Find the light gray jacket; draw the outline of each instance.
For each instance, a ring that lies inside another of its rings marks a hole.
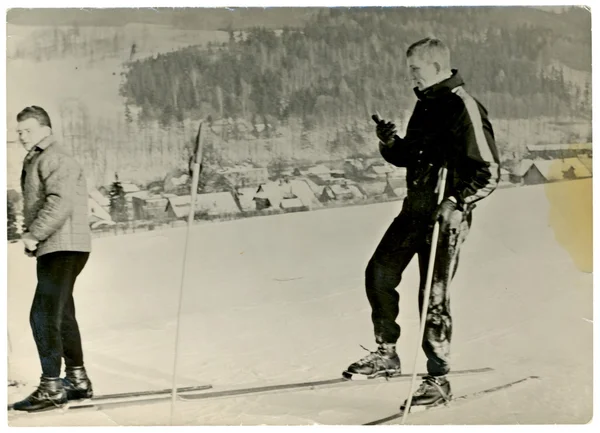
[[[51,134],[43,140],[29,152],[24,161],[21,179],[21,187],[23,195],[23,205],[24,223],[27,231],[40,241],[36,253],[36,257],[58,251],[68,251],[91,252],[91,235],[88,217],[88,194],[85,175],[79,163],[60,146]]]

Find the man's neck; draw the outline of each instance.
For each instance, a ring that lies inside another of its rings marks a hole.
[[[432,87],[452,77],[453,74],[451,70],[448,70],[448,71],[440,73],[438,80],[430,85],[426,88],[424,90],[430,89]]]

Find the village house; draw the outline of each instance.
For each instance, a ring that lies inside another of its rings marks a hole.
[[[591,174],[593,174],[593,164],[592,157],[587,155],[579,155],[578,158],[580,161],[586,168],[590,173]]]
[[[514,184],[521,184],[523,180],[524,175],[529,169],[533,163],[533,160],[529,159],[524,159],[519,162],[517,167],[513,169],[509,176],[510,182]]]
[[[592,143],[577,143],[575,144],[547,144],[527,145],[528,157],[535,160],[542,159],[557,159],[576,158],[580,155],[592,156]]]
[[[386,183],[385,188],[382,194],[390,198],[404,198],[407,193],[407,185],[405,179],[401,178],[388,177]]]
[[[231,193],[227,192],[215,192],[217,193],[198,194],[196,200],[194,211],[196,216],[205,215],[210,217],[237,214],[242,213],[237,205]],[[190,211],[191,195],[185,196],[172,196],[168,198],[166,209],[169,219],[187,219]]]
[[[511,180],[516,181],[523,185],[530,185],[591,177],[592,175],[582,162],[577,158],[565,158],[567,159],[543,160],[523,160],[518,168],[513,174]]]
[[[294,210],[310,210],[317,207],[320,207],[320,203],[309,186],[305,181],[296,179],[292,180],[284,181],[283,180],[264,183],[260,185],[253,199],[255,201],[257,210],[272,209],[281,209],[289,211]]]
[[[300,180],[306,183],[311,191],[315,197],[320,197],[325,187],[324,183],[319,185],[311,179],[307,177],[308,178],[301,178],[297,179]]]
[[[363,172],[363,176],[369,179],[385,179],[395,172],[394,168],[392,165],[380,162],[378,162],[368,166]]]
[[[310,209],[305,205],[300,198],[296,197],[289,198],[283,198],[280,204],[280,208],[287,212],[291,212],[306,211]]]
[[[257,210],[272,209],[281,209],[289,211],[294,210],[309,210],[320,206],[319,202],[306,182],[302,180],[293,180],[283,181],[283,180],[264,183],[257,190],[253,200],[255,201]]]
[[[323,203],[334,201],[350,201],[363,200],[367,198],[366,194],[361,189],[357,184],[351,183],[343,183],[341,184],[337,184],[327,185],[324,189],[320,197],[320,201]]]
[[[188,183],[190,178],[190,174],[181,169],[174,169],[169,172],[165,177],[163,182],[163,186],[162,190],[166,193],[178,194],[181,193],[189,193],[189,188]]]
[[[88,218],[89,224],[91,228],[96,228],[102,226],[108,226],[115,225],[108,211],[90,196],[88,198]]]
[[[386,187],[387,180],[377,179],[373,180],[360,182],[360,186],[362,190],[368,198],[374,198],[382,196]]]
[[[175,197],[175,194],[155,195],[149,194],[141,194],[134,196],[132,200],[133,212],[133,219],[138,220],[166,221],[170,216],[167,211],[168,197]]]
[[[352,179],[356,179],[361,177],[364,170],[364,160],[361,158],[357,158],[355,159],[347,159],[344,161],[343,168],[346,177]]]
[[[256,187],[246,187],[244,188],[236,188],[234,194],[234,198],[239,208],[244,212],[248,212],[256,210],[256,204],[254,199],[256,195],[258,188]]]

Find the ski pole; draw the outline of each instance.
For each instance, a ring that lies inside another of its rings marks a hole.
[[[192,176],[190,210],[189,209],[187,228],[181,278],[177,315],[176,333],[174,354],[173,369],[172,394],[171,409],[171,426],[173,423],[174,409],[177,393],[177,377],[176,375],[180,334],[180,320],[182,305],[183,291],[185,283],[185,278],[190,234],[195,215],[195,207],[200,173],[201,169],[203,136],[203,125],[204,121],[201,121],[199,127],[196,140],[193,158],[193,172]]]
[[[415,389],[417,374],[417,363],[418,357],[424,336],[427,315],[434,270],[440,226],[437,220],[434,225],[429,261],[428,265],[426,283],[420,322],[420,333],[414,359],[413,367],[413,371],[410,390],[406,401],[406,405],[403,412],[402,421],[404,425],[410,411],[413,396]],[[439,207],[444,197],[446,183],[447,167],[441,167],[437,190],[438,194],[437,201]]]

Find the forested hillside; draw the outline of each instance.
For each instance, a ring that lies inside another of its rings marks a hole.
[[[173,11],[156,14],[126,11],[121,17],[94,12],[88,18],[29,16],[13,13],[12,29],[33,26],[32,36],[10,39],[7,77],[36,77],[40,67],[59,78],[50,86],[8,87],[9,112],[20,108],[20,96],[29,93],[56,106],[61,118],[56,120],[73,151],[81,157],[99,184],[108,182],[117,170],[123,178],[144,182],[163,177],[171,169],[184,167],[199,119],[210,116],[210,132],[207,136],[207,156],[211,164],[224,165],[247,161],[262,165],[335,159],[376,153],[371,115],[375,109],[404,128],[416,100],[405,70],[405,50],[410,43],[430,34],[444,39],[452,50],[454,67],[458,68],[470,91],[488,107],[504,159],[509,165],[520,158],[526,145],[541,142],[582,142],[591,140],[591,16],[584,8],[563,8],[560,14],[533,8],[379,8],[261,9]]]
[[[534,12],[555,19],[562,26],[538,25],[525,21],[500,20],[497,9],[377,9],[325,9],[300,29],[285,28],[280,32],[255,27],[247,32],[231,31],[229,44],[216,50],[189,48],[132,63],[122,90],[129,102],[142,108],[143,117],[160,119],[165,123],[200,114],[199,106],[232,118],[274,117],[282,122],[291,117],[301,118],[307,128],[331,125],[333,121],[350,121],[367,116],[375,105],[385,111],[408,110],[413,102],[411,85],[407,81],[404,54],[409,43],[432,33],[448,42],[453,52],[453,62],[466,80],[471,91],[485,101],[496,118],[529,118],[539,116],[590,116],[590,82],[571,82],[558,64],[590,72],[590,33],[583,31],[581,25],[573,28],[550,14],[539,11]]]
[[[453,51],[453,64],[460,70],[471,92],[487,105],[494,120],[525,119],[535,123],[537,119],[591,119],[590,45],[589,15],[577,8],[559,15],[523,8],[519,11],[493,8],[401,8],[397,9],[365,8],[361,9],[323,9],[302,27],[278,31],[261,28],[230,32],[229,44],[203,49],[193,47],[134,62],[130,65],[122,90],[129,103],[142,109],[140,120],[156,120],[165,126],[190,118],[200,118],[208,114],[270,125],[272,135],[292,124],[298,138],[319,130],[328,130],[327,135],[312,134],[320,143],[313,143],[327,155],[345,146],[348,154],[359,152],[365,141],[365,123],[375,108],[404,125],[414,102],[414,94],[406,75],[404,52],[410,43],[431,33],[447,41]],[[227,141],[241,138],[234,126],[220,138]],[[500,135],[500,141],[508,145],[510,138]]]

